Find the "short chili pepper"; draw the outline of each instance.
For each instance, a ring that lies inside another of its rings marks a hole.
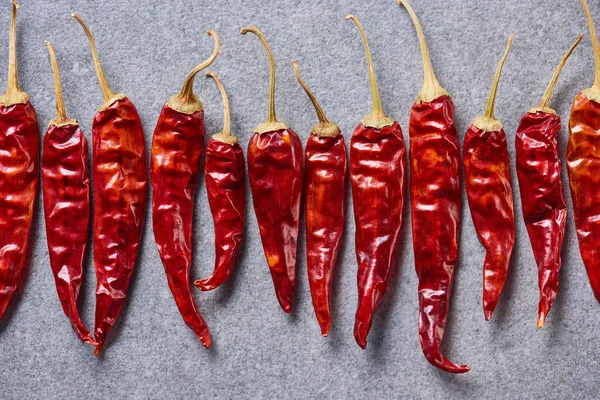
[[[295,274],[298,230],[302,185],[302,145],[296,133],[286,124],[277,120],[275,110],[275,63],[271,49],[263,34],[256,27],[246,27],[241,30],[242,35],[250,32],[258,36],[265,48],[269,61],[269,108],[267,121],[258,125],[254,130],[248,146],[248,170],[254,208],[260,231],[263,247],[273,280],[276,294],[280,305],[286,313],[291,312],[296,282]]]
[[[96,355],[100,354],[108,334],[120,313],[125,301],[131,276],[136,263],[144,222],[147,197],[147,182],[146,155],[143,129],[140,118],[133,103],[123,94],[114,94],[108,84],[101,66],[94,39],[85,22],[75,14],[71,16],[80,23],[90,43],[95,70],[104,99],[94,118],[92,126],[92,166],[94,201],[94,248],[93,255],[96,274],[96,302],[95,325]]]
[[[207,145],[205,165],[205,177],[208,199],[214,223],[215,237],[215,268],[210,277],[193,282],[197,287],[204,291],[214,289],[226,282],[234,270],[238,257],[243,236],[245,213],[245,161],[243,151],[236,137],[230,132],[230,110],[228,98],[224,87],[218,76],[212,71],[205,74],[215,80],[223,98],[224,118],[223,130],[211,137]]]
[[[424,85],[411,111],[409,124],[410,146],[409,156],[411,168],[410,185],[412,220],[412,230],[416,271],[419,278],[419,332],[422,349],[427,360],[435,366],[451,373],[463,373],[469,371],[469,367],[465,365],[455,365],[442,354],[439,347],[443,338],[450,301],[454,272],[458,257],[458,248],[461,199],[460,176],[460,151],[454,116],[454,105],[447,91],[441,87],[434,73],[424,36],[421,26],[416,15],[406,0],[396,0],[406,8],[415,26],[419,40],[422,55],[424,72]]]
[[[153,189],[152,204],[152,217],[154,236],[163,264],[169,287],[173,295],[177,306],[185,322],[202,342],[205,347],[210,348],[210,335],[208,327],[196,307],[190,284],[190,273],[192,262],[192,230],[197,178],[200,167],[200,160],[204,145],[205,131],[203,105],[193,93],[193,84],[197,73],[212,64],[218,55],[220,47],[219,37],[214,30],[206,32],[215,38],[214,52],[206,61],[196,67],[189,73],[179,94],[172,97],[164,104],[153,135],[151,157],[150,176]]]
[[[345,220],[345,201],[347,166],[346,147],[343,135],[337,125],[329,121],[320,105],[300,76],[298,62],[292,62],[299,83],[306,93],[313,105],[319,121],[312,129],[305,150],[305,210],[307,269],[310,289],[315,313],[324,337],[328,336],[331,324],[331,296],[334,270],[337,262]]]
[[[355,340],[362,349],[366,348],[368,335],[372,324],[373,318],[383,299],[391,271],[395,263],[401,226],[404,201],[406,158],[406,150],[401,128],[399,123],[388,117],[383,111],[369,47],[366,35],[358,19],[352,15],[348,15],[345,20],[352,20],[359,29],[365,48],[372,98],[372,112],[362,119],[352,135],[350,150],[350,173],[356,231],[355,244],[358,267],[358,305],[355,320],[354,332]]]
[[[523,215],[538,269],[538,281],[540,292],[537,326],[541,328],[556,297],[559,285],[559,274],[561,266],[561,251],[565,232],[567,211],[561,178],[561,164],[557,136],[561,127],[561,121],[555,110],[550,108],[551,98],[562,70],[567,60],[583,37],[581,34],[564,56],[555,71],[538,107],[530,109],[522,118],[518,128],[515,142],[516,152],[516,167],[519,184]]]
[[[509,53],[513,38],[511,34],[504,54],[497,68],[488,99],[484,115],[476,118],[467,129],[463,144],[463,158],[466,192],[473,223],[480,241],[487,251],[483,267],[483,307],[485,320],[489,320],[497,304],[508,274],[510,259],[515,240],[515,229],[513,195],[510,170],[510,162],[506,137],[501,121],[494,117],[495,100],[502,69]]]
[[[27,260],[31,227],[38,187],[39,163],[39,135],[36,113],[29,100],[29,96],[19,88],[16,54],[16,20],[18,3],[13,0],[10,29],[7,91],[0,98],[0,244],[0,320],[4,314],[14,293],[20,284]]]
[[[597,149],[600,148],[600,45],[588,5],[586,0],[581,0],[586,16],[592,40],[595,63],[595,77],[593,86],[580,92],[576,97],[572,106],[569,125],[570,133],[566,156],[575,222],[581,255],[585,266],[594,296],[600,303],[600,258],[598,252],[600,248],[600,154]]]
[[[90,332],[81,319],[77,309],[77,303],[84,271],[84,257],[87,243],[90,214],[90,186],[88,168],[88,143],[76,120],[67,117],[62,91],[59,68],[54,49],[50,42],[45,42],[50,55],[54,80],[56,104],[56,118],[51,121],[43,141],[42,166],[42,184],[47,238],[51,267],[54,277],[58,295],[64,311],[78,337],[84,342],[95,346],[96,344]]]

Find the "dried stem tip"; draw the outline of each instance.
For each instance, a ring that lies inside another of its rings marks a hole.
[[[16,19],[19,6],[16,0],[12,0],[12,10],[9,37],[9,50],[8,73],[7,89],[5,94],[0,97],[0,105],[7,107],[17,104],[22,104],[28,101],[29,97],[26,93],[20,90],[18,83],[18,76],[16,54]]]
[[[50,122],[50,125],[60,126],[71,125],[76,125],[77,121],[73,119],[68,119],[63,98],[61,81],[57,57],[51,42],[47,41],[45,43],[49,52],[54,81],[56,108],[56,118]]]

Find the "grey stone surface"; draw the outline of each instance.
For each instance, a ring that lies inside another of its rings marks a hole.
[[[303,238],[299,244],[298,285],[293,314],[285,315],[277,304],[249,198],[247,228],[239,266],[230,283],[212,293],[196,293],[197,304],[210,326],[214,347],[207,352],[181,319],[168,288],[148,218],[142,249],[127,303],[102,357],[95,358],[91,349],[78,341],[60,307],[49,265],[42,209],[38,207],[30,268],[22,287],[0,325],[0,398],[360,398],[589,398],[597,395],[600,307],[591,292],[578,249],[573,221],[569,214],[560,292],[543,330],[535,328],[538,298],[537,273],[522,217],[514,167],[517,239],[507,286],[492,321],[485,323],[481,306],[483,250],[476,237],[468,209],[463,206],[460,263],[457,269],[449,326],[443,348],[453,361],[471,365],[471,373],[453,377],[430,366],[422,356],[417,333],[417,297],[408,212],[396,270],[364,351],[355,344],[352,333],[357,294],[352,215],[349,195],[347,231],[335,285],[333,329],[329,338],[322,338],[314,315],[308,289]],[[125,92],[137,106],[145,127],[148,152],[153,130],[162,104],[179,89],[188,71],[212,52],[212,42],[204,33],[212,27],[222,36],[222,52],[212,68],[219,73],[229,93],[232,110],[232,129],[246,147],[252,128],[267,117],[267,71],[265,52],[256,37],[239,35],[240,27],[250,24],[260,27],[269,40],[278,63],[277,109],[279,118],[291,125],[305,142],[315,119],[310,103],[296,82],[290,61],[298,60],[304,77],[331,118],[339,124],[348,139],[357,123],[371,108],[363,46],[356,27],[343,16],[352,12],[360,18],[370,40],[384,108],[403,127],[406,140],[409,111],[423,80],[416,33],[406,11],[391,0],[368,3],[360,0],[304,2],[298,0],[254,1],[133,0],[129,1],[23,0],[18,22],[18,54],[21,87],[29,93],[38,112],[41,131],[54,114],[52,77],[44,40],[53,41],[59,58],[68,113],[79,120],[89,140],[93,114],[102,101],[92,65],[89,47],[80,27],[68,17],[74,10],[86,19],[95,36],[107,77],[114,91]],[[470,121],[483,112],[492,76],[510,33],[517,35],[498,92],[496,115],[504,121],[513,163],[515,130],[523,113],[538,103],[557,62],[581,31],[587,35],[568,63],[558,85],[553,105],[567,124],[570,105],[578,90],[592,85],[594,58],[583,12],[578,0],[509,0],[498,2],[467,0],[413,0],[423,25],[437,75],[456,102],[456,116],[461,140]],[[204,187],[197,194],[194,277],[207,276],[213,267],[213,231]],[[221,130],[222,104],[214,82],[198,77],[195,91],[205,104],[207,133]],[[89,260],[80,309],[88,326],[93,324],[95,277]],[[6,0],[0,8],[0,69],[6,68],[10,5]],[[600,25],[600,1],[589,1],[596,20]],[[564,158],[568,133],[564,127],[560,134],[561,153]]]

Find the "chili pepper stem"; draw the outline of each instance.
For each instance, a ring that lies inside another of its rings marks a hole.
[[[585,89],[582,91],[588,98],[597,102],[600,102],[600,45],[594,23],[586,0],[581,0],[582,5],[584,9],[591,37],[593,48],[595,64],[595,73],[593,86],[591,88]]]
[[[51,61],[54,83],[56,107],[56,118],[51,121],[49,125],[61,126],[70,125],[78,125],[77,121],[74,119],[68,119],[66,111],[62,92],[62,88],[60,74],[57,58],[51,42],[46,41],[45,44],[48,49]]]
[[[513,39],[515,35],[511,35],[508,40],[507,46],[498,66],[493,80],[484,115],[475,119],[472,124],[483,131],[499,131],[502,129],[503,125],[501,121],[495,118],[494,113],[495,103],[499,82],[504,64],[509,54]]]
[[[219,133],[213,135],[212,138],[221,142],[233,145],[238,142],[238,138],[231,134],[230,127],[230,106],[227,94],[223,85],[217,74],[212,71],[206,73],[207,77],[213,78],[218,87],[220,92],[222,96],[223,104],[223,119],[224,117],[223,130]]]
[[[185,114],[192,114],[203,109],[202,103],[195,95],[193,91],[193,86],[195,78],[198,73],[212,64],[219,54],[220,48],[220,39],[216,31],[212,30],[207,31],[207,35],[212,36],[215,40],[213,53],[208,59],[194,68],[192,70],[188,75],[179,94],[174,96],[169,99],[167,104],[173,109]]]
[[[294,68],[295,74],[299,83],[304,90],[313,105],[319,121],[319,123],[312,128],[311,133],[319,137],[332,137],[337,136],[341,132],[338,126],[328,120],[322,108],[308,87],[302,79],[300,74],[298,62],[293,60],[292,64]]]
[[[13,0],[12,3],[12,10],[10,28],[8,73],[7,90],[4,95],[0,96],[0,105],[7,107],[17,104],[21,104],[25,103],[29,100],[29,96],[24,92],[20,90],[18,83],[18,76],[16,54],[16,22],[17,12],[19,5],[17,1]]]

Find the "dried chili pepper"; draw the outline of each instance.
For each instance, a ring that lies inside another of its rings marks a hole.
[[[465,365],[455,365],[442,354],[439,348],[443,337],[450,300],[454,271],[458,256],[458,247],[461,199],[460,180],[460,156],[459,145],[454,118],[454,105],[447,91],[442,88],[435,76],[422,29],[416,15],[406,0],[396,0],[406,8],[416,28],[422,53],[424,73],[424,85],[411,111],[409,127],[411,176],[410,185],[413,241],[416,272],[419,278],[419,332],[422,349],[427,360],[435,366],[451,373],[463,373],[469,371],[469,367]]]
[[[346,147],[343,135],[337,125],[329,121],[319,103],[301,78],[297,62],[292,62],[299,83],[306,93],[313,105],[319,121],[312,129],[305,150],[305,207],[307,270],[314,309],[323,336],[328,337],[331,324],[331,309],[330,304],[334,270],[337,262],[345,220],[345,201],[347,166]]]
[[[291,312],[296,282],[295,276],[297,243],[302,185],[302,145],[296,133],[286,124],[277,120],[275,110],[275,63],[271,49],[262,33],[256,27],[246,27],[241,30],[241,34],[252,33],[258,36],[265,48],[269,61],[269,108],[267,121],[258,125],[254,130],[248,146],[248,169],[254,208],[260,231],[263,247],[273,280],[277,297],[282,309],[287,313]]]
[[[486,250],[486,255],[483,268],[483,307],[485,319],[489,321],[497,304],[507,277],[510,259],[515,240],[514,208],[510,169],[510,162],[506,137],[501,121],[494,117],[494,109],[497,90],[503,66],[508,56],[514,35],[511,35],[503,56],[497,68],[488,99],[484,115],[476,118],[468,128],[463,144],[463,160],[467,198],[473,222],[479,239]]]
[[[561,266],[561,250],[565,232],[567,211],[561,179],[561,164],[557,136],[561,127],[560,118],[554,110],[550,108],[551,98],[561,72],[567,60],[584,36],[580,35],[564,56],[555,71],[538,107],[530,109],[522,118],[518,128],[515,142],[516,152],[516,167],[519,184],[523,215],[538,269],[538,280],[540,292],[537,326],[542,327],[557,294],[559,283],[559,274]]]
[[[0,192],[0,263],[0,320],[4,314],[12,297],[21,281],[21,277],[27,260],[29,244],[29,239],[38,185],[39,165],[39,135],[36,113],[29,100],[29,96],[19,88],[16,55],[16,20],[18,3],[13,0],[10,30],[7,92],[0,97]]]
[[[189,282],[192,259],[192,228],[194,208],[194,201],[201,156],[203,150],[205,133],[203,105],[193,92],[193,83],[198,72],[212,64],[219,52],[220,46],[219,38],[215,31],[209,29],[208,34],[215,38],[214,52],[206,61],[196,67],[189,73],[179,94],[170,98],[163,107],[154,131],[152,144],[150,174],[153,189],[152,204],[152,215],[154,236],[163,264],[169,286],[177,306],[184,320],[206,347],[210,348],[210,334],[206,324],[196,307]]]
[[[567,149],[567,165],[577,233],[580,251],[594,295],[600,302],[600,258],[598,254],[600,242],[600,155],[597,150],[600,146],[600,46],[594,24],[586,0],[581,0],[586,16],[592,40],[595,62],[595,77],[593,86],[580,92],[576,97],[572,106],[569,125],[570,131],[570,136]]]
[[[88,143],[76,120],[68,118],[63,100],[59,69],[54,48],[50,42],[45,42],[50,55],[54,80],[56,103],[56,118],[51,121],[43,141],[42,168],[42,185],[47,237],[51,268],[54,276],[59,299],[65,313],[69,317],[72,326],[78,337],[85,343],[96,345],[88,329],[82,321],[77,309],[77,301],[83,277],[84,258],[87,242],[90,213],[90,187],[88,169]]]
[[[143,129],[140,118],[132,102],[123,94],[114,94],[108,84],[101,66],[93,37],[84,21],[75,14],[71,16],[80,23],[90,43],[95,71],[105,100],[94,117],[92,128],[92,139],[94,203],[94,265],[97,280],[96,289],[95,338],[97,343],[95,354],[99,356],[110,329],[118,317],[124,304],[131,276],[136,263],[144,221],[147,196],[147,184],[146,155]]]
[[[210,277],[194,281],[195,285],[202,290],[211,290],[226,282],[234,269],[239,253],[243,234],[245,215],[245,161],[243,151],[236,137],[230,132],[230,108],[225,88],[217,75],[212,71],[205,74],[214,79],[222,95],[224,107],[224,122],[222,131],[212,136],[207,145],[205,165],[205,178],[209,203],[213,217],[215,233],[215,268]]]
[[[359,265],[357,277],[359,297],[354,329],[355,339],[360,347],[366,348],[368,334],[372,324],[373,317],[380,305],[386,290],[389,276],[396,259],[396,255],[402,222],[405,186],[406,150],[401,128],[399,123],[386,116],[383,111],[369,47],[366,35],[358,19],[352,15],[347,15],[346,20],[350,19],[355,23],[361,35],[365,48],[372,98],[372,112],[362,119],[352,135],[350,153],[350,173],[356,230],[355,244],[357,260]]]

